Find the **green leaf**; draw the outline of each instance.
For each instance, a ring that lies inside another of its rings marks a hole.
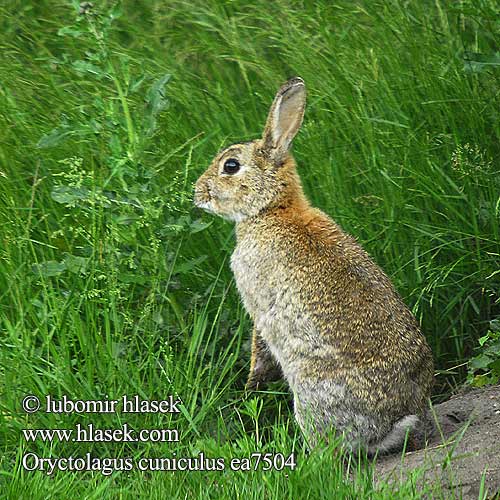
[[[464,71],[473,73],[482,72],[488,69],[494,68],[500,66],[500,53],[498,52],[494,54],[487,54],[467,52],[464,56]]]
[[[120,282],[128,284],[144,284],[148,281],[147,277],[138,273],[125,273],[123,272],[118,274],[118,278]]]
[[[175,274],[185,274],[189,272],[197,266],[208,258],[209,257],[205,255],[187,261],[181,264],[177,265],[175,265],[173,272]]]
[[[36,147],[41,149],[48,148],[58,145],[62,142],[68,137],[74,133],[74,131],[70,130],[68,126],[62,125],[64,126],[57,127],[50,131],[49,133],[42,136],[36,145]]]
[[[121,5],[119,4],[121,3],[116,3],[111,9],[109,12],[109,15],[111,19],[115,19],[120,18],[123,14],[123,10]]]
[[[64,264],[67,270],[75,274],[85,274],[89,260],[89,258],[82,257],[69,254],[66,255],[62,263]]]
[[[492,360],[492,358],[487,355],[483,353],[476,357],[472,358],[469,362],[469,367],[473,370],[483,370],[487,369]]]
[[[52,199],[58,203],[67,204],[73,204],[79,200],[84,200],[89,198],[90,191],[85,188],[62,185],[60,186],[56,186],[52,189],[51,194]]]
[[[489,334],[486,335],[480,338],[479,339],[478,341],[481,347],[488,341],[490,337]]]
[[[146,75],[142,75],[138,78],[133,79],[130,81],[129,88],[129,93],[134,93],[139,89],[146,78]]]
[[[491,363],[489,367],[491,371],[495,374],[495,376],[500,378],[500,358]]]
[[[165,74],[154,82],[146,94],[146,104],[145,121],[144,119],[146,133],[151,136],[156,128],[156,118],[159,113],[166,108],[168,104],[168,100],[165,93],[165,87],[172,76],[169,74]]]
[[[489,324],[489,328],[490,328],[492,332],[500,332],[500,319],[498,318],[491,320]]]
[[[472,380],[472,385],[475,387],[482,387],[489,384],[490,382],[490,377],[487,375],[476,375]]]
[[[200,220],[195,220],[190,224],[189,229],[190,234],[194,234],[203,230],[207,228],[213,224],[213,222],[203,222]]]
[[[90,73],[99,76],[103,76],[106,74],[99,67],[87,61],[81,60],[76,60],[78,61],[74,61],[72,65],[77,72],[84,73]]]
[[[115,157],[119,157],[123,150],[120,138],[117,134],[113,133],[109,141],[109,145],[112,153]]]
[[[37,264],[32,265],[32,271],[36,274],[38,274],[42,277],[50,277],[57,276],[61,274],[66,270],[66,266],[64,262],[59,262],[52,260],[47,261]]]
[[[61,28],[60,28],[57,33],[58,36],[71,36],[77,38],[81,36],[82,35],[82,31],[75,29],[71,26],[66,26]]]
[[[488,349],[485,349],[484,354],[486,354],[494,358],[496,357],[500,358],[500,341],[493,343],[486,348]]]
[[[113,215],[113,219],[116,224],[125,225],[129,225],[135,222],[140,219],[140,215],[129,213],[131,214],[121,214],[114,216]]]

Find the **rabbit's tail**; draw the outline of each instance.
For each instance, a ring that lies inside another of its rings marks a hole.
[[[386,453],[397,450],[401,448],[406,438],[406,435],[417,427],[420,422],[420,418],[416,415],[408,415],[395,422],[389,433],[379,442],[368,446],[368,455],[374,455],[377,453]]]

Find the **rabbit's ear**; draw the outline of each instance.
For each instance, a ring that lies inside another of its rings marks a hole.
[[[286,82],[277,93],[269,113],[263,135],[263,145],[265,150],[273,160],[281,162],[289,149],[292,141],[299,129],[301,125],[305,109],[306,95],[305,83],[301,78],[295,77]]]

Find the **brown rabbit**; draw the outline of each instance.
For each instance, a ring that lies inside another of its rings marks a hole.
[[[271,107],[262,139],[231,145],[220,153],[196,183],[195,205],[236,222],[237,245],[231,258],[231,265],[242,300],[254,323],[251,367],[247,387],[252,388],[275,376],[279,366],[293,393],[296,420],[313,446],[321,436],[332,431],[342,432],[352,451],[364,450],[370,454],[394,450],[402,446],[406,433],[416,427],[425,411],[433,380],[432,353],[414,317],[405,305],[388,278],[356,241],[320,210],[312,207],[306,198],[290,150],[291,143],[302,123],[306,97],[305,85],[302,79],[293,77],[280,88]]]

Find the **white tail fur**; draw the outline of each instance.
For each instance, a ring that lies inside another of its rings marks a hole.
[[[369,455],[373,455],[376,453],[383,453],[391,451],[401,447],[404,442],[407,433],[416,427],[420,420],[417,415],[408,415],[397,421],[393,426],[390,432],[379,442],[369,446],[367,450]]]

